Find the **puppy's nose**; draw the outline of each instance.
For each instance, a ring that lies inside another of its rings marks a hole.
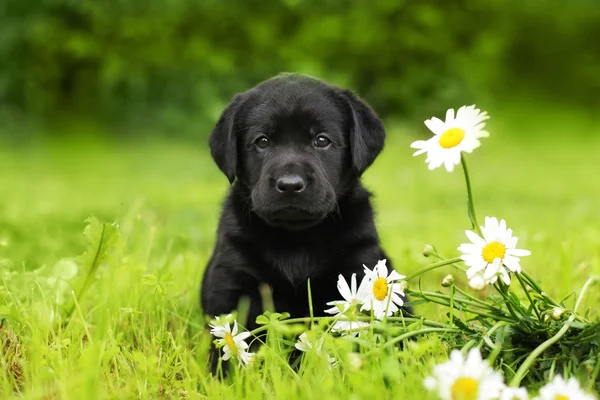
[[[305,187],[305,181],[298,175],[284,175],[276,181],[276,187],[279,192],[286,193],[292,193],[296,192],[297,193],[303,191]]]

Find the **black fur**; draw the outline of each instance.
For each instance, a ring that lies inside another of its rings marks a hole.
[[[387,259],[389,269],[392,264],[380,245],[368,192],[360,182],[360,176],[373,162],[384,146],[385,131],[382,123],[374,111],[351,91],[341,89],[317,79],[297,74],[280,74],[248,91],[237,95],[223,113],[210,136],[209,145],[215,162],[232,184],[221,213],[216,244],[204,276],[201,291],[201,303],[204,313],[211,317],[232,312],[243,296],[251,301],[246,328],[250,330],[256,327],[255,318],[264,311],[258,285],[265,283],[271,288],[275,309],[280,312],[287,311],[294,317],[309,316],[307,283],[310,277],[314,315],[324,315],[325,302],[340,299],[336,284],[339,273],[349,282],[352,273],[356,273],[359,283],[364,274],[363,263],[371,269],[380,259]],[[277,189],[282,177],[292,177],[305,185],[302,191],[282,192]],[[332,143],[326,148],[315,147],[315,136],[323,133]],[[269,138],[269,146],[262,150],[254,142],[264,134]],[[217,363],[213,354],[213,373]]]

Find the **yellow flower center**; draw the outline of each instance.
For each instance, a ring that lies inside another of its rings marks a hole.
[[[464,139],[465,133],[464,129],[454,127],[447,130],[440,136],[439,142],[440,146],[447,149],[457,146]]]
[[[238,350],[232,335],[230,333],[226,333],[225,336],[225,341],[228,347],[233,355],[237,355],[237,350]]]
[[[475,400],[477,396],[478,388],[478,383],[475,379],[468,377],[461,377],[455,381],[451,389],[451,396],[452,400]]]
[[[555,396],[554,400],[569,400],[569,397],[563,394],[562,394]]]
[[[490,242],[483,248],[482,255],[484,259],[487,263],[491,263],[497,258],[503,259],[506,253],[506,249],[504,245],[498,242]]]
[[[376,280],[375,281],[373,287],[373,293],[376,299],[380,301],[382,301],[387,296],[388,292],[388,284],[386,279],[382,277],[381,277]]]

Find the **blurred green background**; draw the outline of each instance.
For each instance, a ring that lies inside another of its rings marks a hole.
[[[284,0],[262,1],[0,0],[0,243],[11,243],[0,255],[14,266],[33,268],[77,251],[83,220],[92,213],[107,221],[121,220],[135,211],[155,219],[165,240],[178,236],[189,246],[211,252],[220,204],[229,184],[209,157],[207,138],[219,114],[234,95],[284,70],[307,73],[355,90],[374,107],[386,123],[388,140],[384,151],[364,178],[376,196],[383,240],[393,244],[402,234],[421,232],[409,246],[418,255],[429,231],[461,234],[462,227],[448,220],[440,226],[419,193],[427,193],[428,179],[412,182],[415,176],[429,176],[422,158],[411,158],[410,141],[430,135],[422,121],[434,115],[443,117],[446,109],[474,103],[491,114],[487,129],[493,134],[472,157],[479,160],[472,179],[487,190],[480,205],[490,213],[519,219],[523,212],[535,221],[532,209],[569,231],[583,228],[567,218],[572,209],[588,227],[600,222],[596,205],[600,200],[597,181],[600,124],[596,118],[600,105],[600,8],[598,0],[536,0],[384,1]],[[457,204],[439,193],[430,206]],[[462,221],[461,184],[454,181],[459,199],[457,219]],[[402,247],[391,253],[401,258]]]
[[[554,114],[556,109],[572,108],[590,117],[600,106],[600,6],[597,0],[468,0],[448,1],[426,0],[371,1],[313,0],[195,0],[141,1],[131,0],[4,0],[0,1],[0,135],[19,142],[46,135],[80,135],[93,133],[121,138],[161,136],[195,139],[206,137],[219,112],[236,92],[242,91],[284,70],[311,74],[358,91],[387,120],[400,120],[422,128],[422,120],[464,103],[476,103],[491,111],[510,108],[513,114]]]

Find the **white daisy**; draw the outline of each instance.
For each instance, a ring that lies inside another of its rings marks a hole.
[[[400,274],[393,269],[388,276],[388,269],[386,265],[386,259],[378,261],[372,271],[363,265],[365,269],[365,278],[367,278],[367,283],[365,287],[365,296],[360,311],[366,311],[373,310],[373,314],[377,319],[382,320],[386,315],[387,308],[387,317],[398,311],[404,303],[400,296],[405,296],[402,285],[396,281],[402,280],[406,277]]]
[[[474,348],[469,351],[465,359],[459,350],[453,350],[450,355],[450,359],[447,361],[434,367],[432,376],[425,379],[424,386],[431,391],[435,391],[442,400],[482,400],[497,399],[505,386],[503,379],[502,374],[492,369],[487,362],[483,360],[478,349]]]
[[[596,397],[585,392],[580,386],[576,378],[572,377],[566,381],[560,375],[556,375],[553,380],[540,389],[538,397],[534,398],[534,400],[594,400]]]
[[[364,276],[359,289],[357,289],[356,273],[353,273],[351,277],[351,283],[350,287],[341,273],[338,277],[337,287],[344,300],[331,301],[325,304],[335,306],[324,311],[328,313],[333,314],[343,313],[348,310],[351,306],[355,305],[362,304],[365,292],[365,288],[367,281],[366,276]]]
[[[333,305],[333,307],[325,310],[326,313],[336,315],[336,320],[332,328],[332,332],[336,332],[343,333],[349,331],[352,336],[356,336],[360,333],[359,329],[370,326],[368,322],[355,320],[353,317],[358,315],[358,308],[363,302],[365,295],[365,290],[368,283],[368,279],[365,274],[362,280],[359,288],[357,290],[356,272],[351,275],[351,285],[349,286],[344,277],[340,274],[338,278],[337,287],[344,300],[338,300],[325,303],[328,305]]]
[[[308,333],[304,331],[299,337],[299,339],[295,346],[298,350],[305,352],[309,352],[315,347],[308,337]],[[325,338],[321,338],[316,341],[316,349],[318,354],[321,355],[321,350],[324,339]]]
[[[462,244],[457,249],[463,253],[461,258],[469,268],[467,271],[467,276],[470,280],[474,278],[479,274],[482,274],[485,283],[495,283],[499,277],[508,285],[510,281],[509,271],[516,273],[520,273],[521,269],[519,257],[528,256],[531,254],[528,250],[518,249],[515,247],[519,238],[512,236],[512,229],[507,229],[505,220],[503,218],[499,223],[497,218],[493,217],[485,217],[485,226],[481,227],[483,238],[471,231],[467,230],[466,234],[472,243]]]
[[[518,388],[509,387],[505,387],[502,392],[500,399],[501,400],[527,400],[529,399],[529,395],[527,389],[522,387]]]
[[[318,356],[321,357],[323,356],[322,351],[322,347],[324,340],[324,336],[316,340],[316,345],[312,343],[308,337],[308,333],[305,332],[300,335],[299,340],[295,345],[297,349],[303,352],[311,352],[314,348]],[[338,363],[336,359],[328,354],[326,356],[330,368],[337,366]]]
[[[455,117],[453,108],[446,111],[446,120],[442,121],[435,117],[425,120],[425,124],[435,135],[427,141],[419,140],[412,143],[410,147],[418,149],[413,155],[413,157],[427,152],[427,157],[425,161],[428,165],[429,171],[444,165],[448,172],[452,172],[455,166],[461,162],[461,152],[471,153],[475,149],[480,146],[480,138],[489,136],[489,133],[483,129],[485,126],[484,120],[490,119],[486,112],[482,112],[473,105],[469,106],[463,106],[458,109]]]
[[[208,325],[212,328],[210,332],[212,334],[223,329],[223,328],[233,320],[233,316],[232,314],[228,314],[223,317],[221,316],[216,316]]]
[[[231,318],[231,313],[222,320],[218,317],[208,326],[211,326],[211,334],[220,339],[217,339],[217,346],[223,346],[224,352],[222,359],[226,361],[233,357],[234,358],[238,358],[240,365],[244,364],[248,364],[254,355],[254,353],[247,352],[249,345],[244,341],[250,336],[250,332],[240,332],[238,335],[238,328],[237,321],[234,321],[234,325],[232,330],[230,323],[227,320]]]

